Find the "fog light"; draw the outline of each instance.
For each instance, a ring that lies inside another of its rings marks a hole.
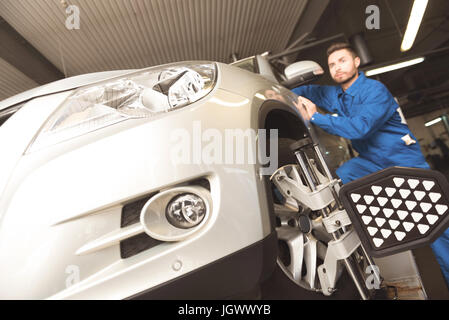
[[[206,211],[206,206],[203,200],[198,196],[194,194],[188,193],[190,194],[184,194],[177,196],[171,200],[167,206],[166,211],[166,217],[169,222],[174,226],[178,228],[186,229],[194,227],[198,225],[204,219]]]
[[[178,241],[182,241],[199,233],[203,226],[207,223],[212,211],[212,199],[209,190],[199,186],[183,186],[162,191],[153,197],[149,199],[142,209],[140,219],[146,233],[151,237],[157,240],[171,242]]]

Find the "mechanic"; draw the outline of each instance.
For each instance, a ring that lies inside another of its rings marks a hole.
[[[348,43],[335,43],[329,47],[327,51],[329,71],[331,76],[338,86],[329,86],[311,85],[299,87],[291,90],[299,96],[297,107],[304,119],[318,126],[331,134],[350,139],[353,147],[360,155],[348,161],[338,168],[336,172],[342,182],[346,183],[383,169],[394,166],[425,168],[429,169],[418,143],[408,127],[399,107],[392,95],[381,82],[367,78],[363,72],[359,72],[360,59],[353,48]],[[449,286],[449,229],[431,245]],[[317,105],[331,114],[323,114],[317,112]]]

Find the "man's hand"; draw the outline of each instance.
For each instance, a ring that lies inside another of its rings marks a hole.
[[[297,107],[301,114],[304,120],[310,121],[310,120],[314,113],[318,112],[317,111],[316,105],[311,101],[305,97],[299,96],[298,98],[298,102]]]

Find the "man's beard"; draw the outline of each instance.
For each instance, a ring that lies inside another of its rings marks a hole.
[[[345,80],[337,81],[335,78],[334,81],[336,82],[340,85],[341,85],[351,82],[357,75],[357,71],[354,71],[354,74],[346,79]]]

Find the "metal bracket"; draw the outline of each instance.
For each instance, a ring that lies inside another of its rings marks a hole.
[[[302,181],[295,165],[288,165],[280,168],[272,175],[271,179],[281,193],[286,198],[292,197],[295,199],[302,205],[313,210],[320,210],[326,207],[334,201],[333,195],[329,186],[330,182],[328,181],[317,186],[317,191],[311,191]],[[291,170],[290,175],[293,177],[289,177],[285,171],[285,170]]]
[[[318,274],[323,294],[329,297],[335,290],[335,284],[343,269],[340,259],[341,260],[349,258],[360,245],[361,243],[355,230],[351,230],[346,233],[338,240],[333,240],[329,242],[324,263],[318,267]]]
[[[327,217],[322,220],[325,227],[328,233],[332,234],[333,233],[344,227],[351,225],[351,221],[348,215],[345,210],[340,210],[332,213]]]

